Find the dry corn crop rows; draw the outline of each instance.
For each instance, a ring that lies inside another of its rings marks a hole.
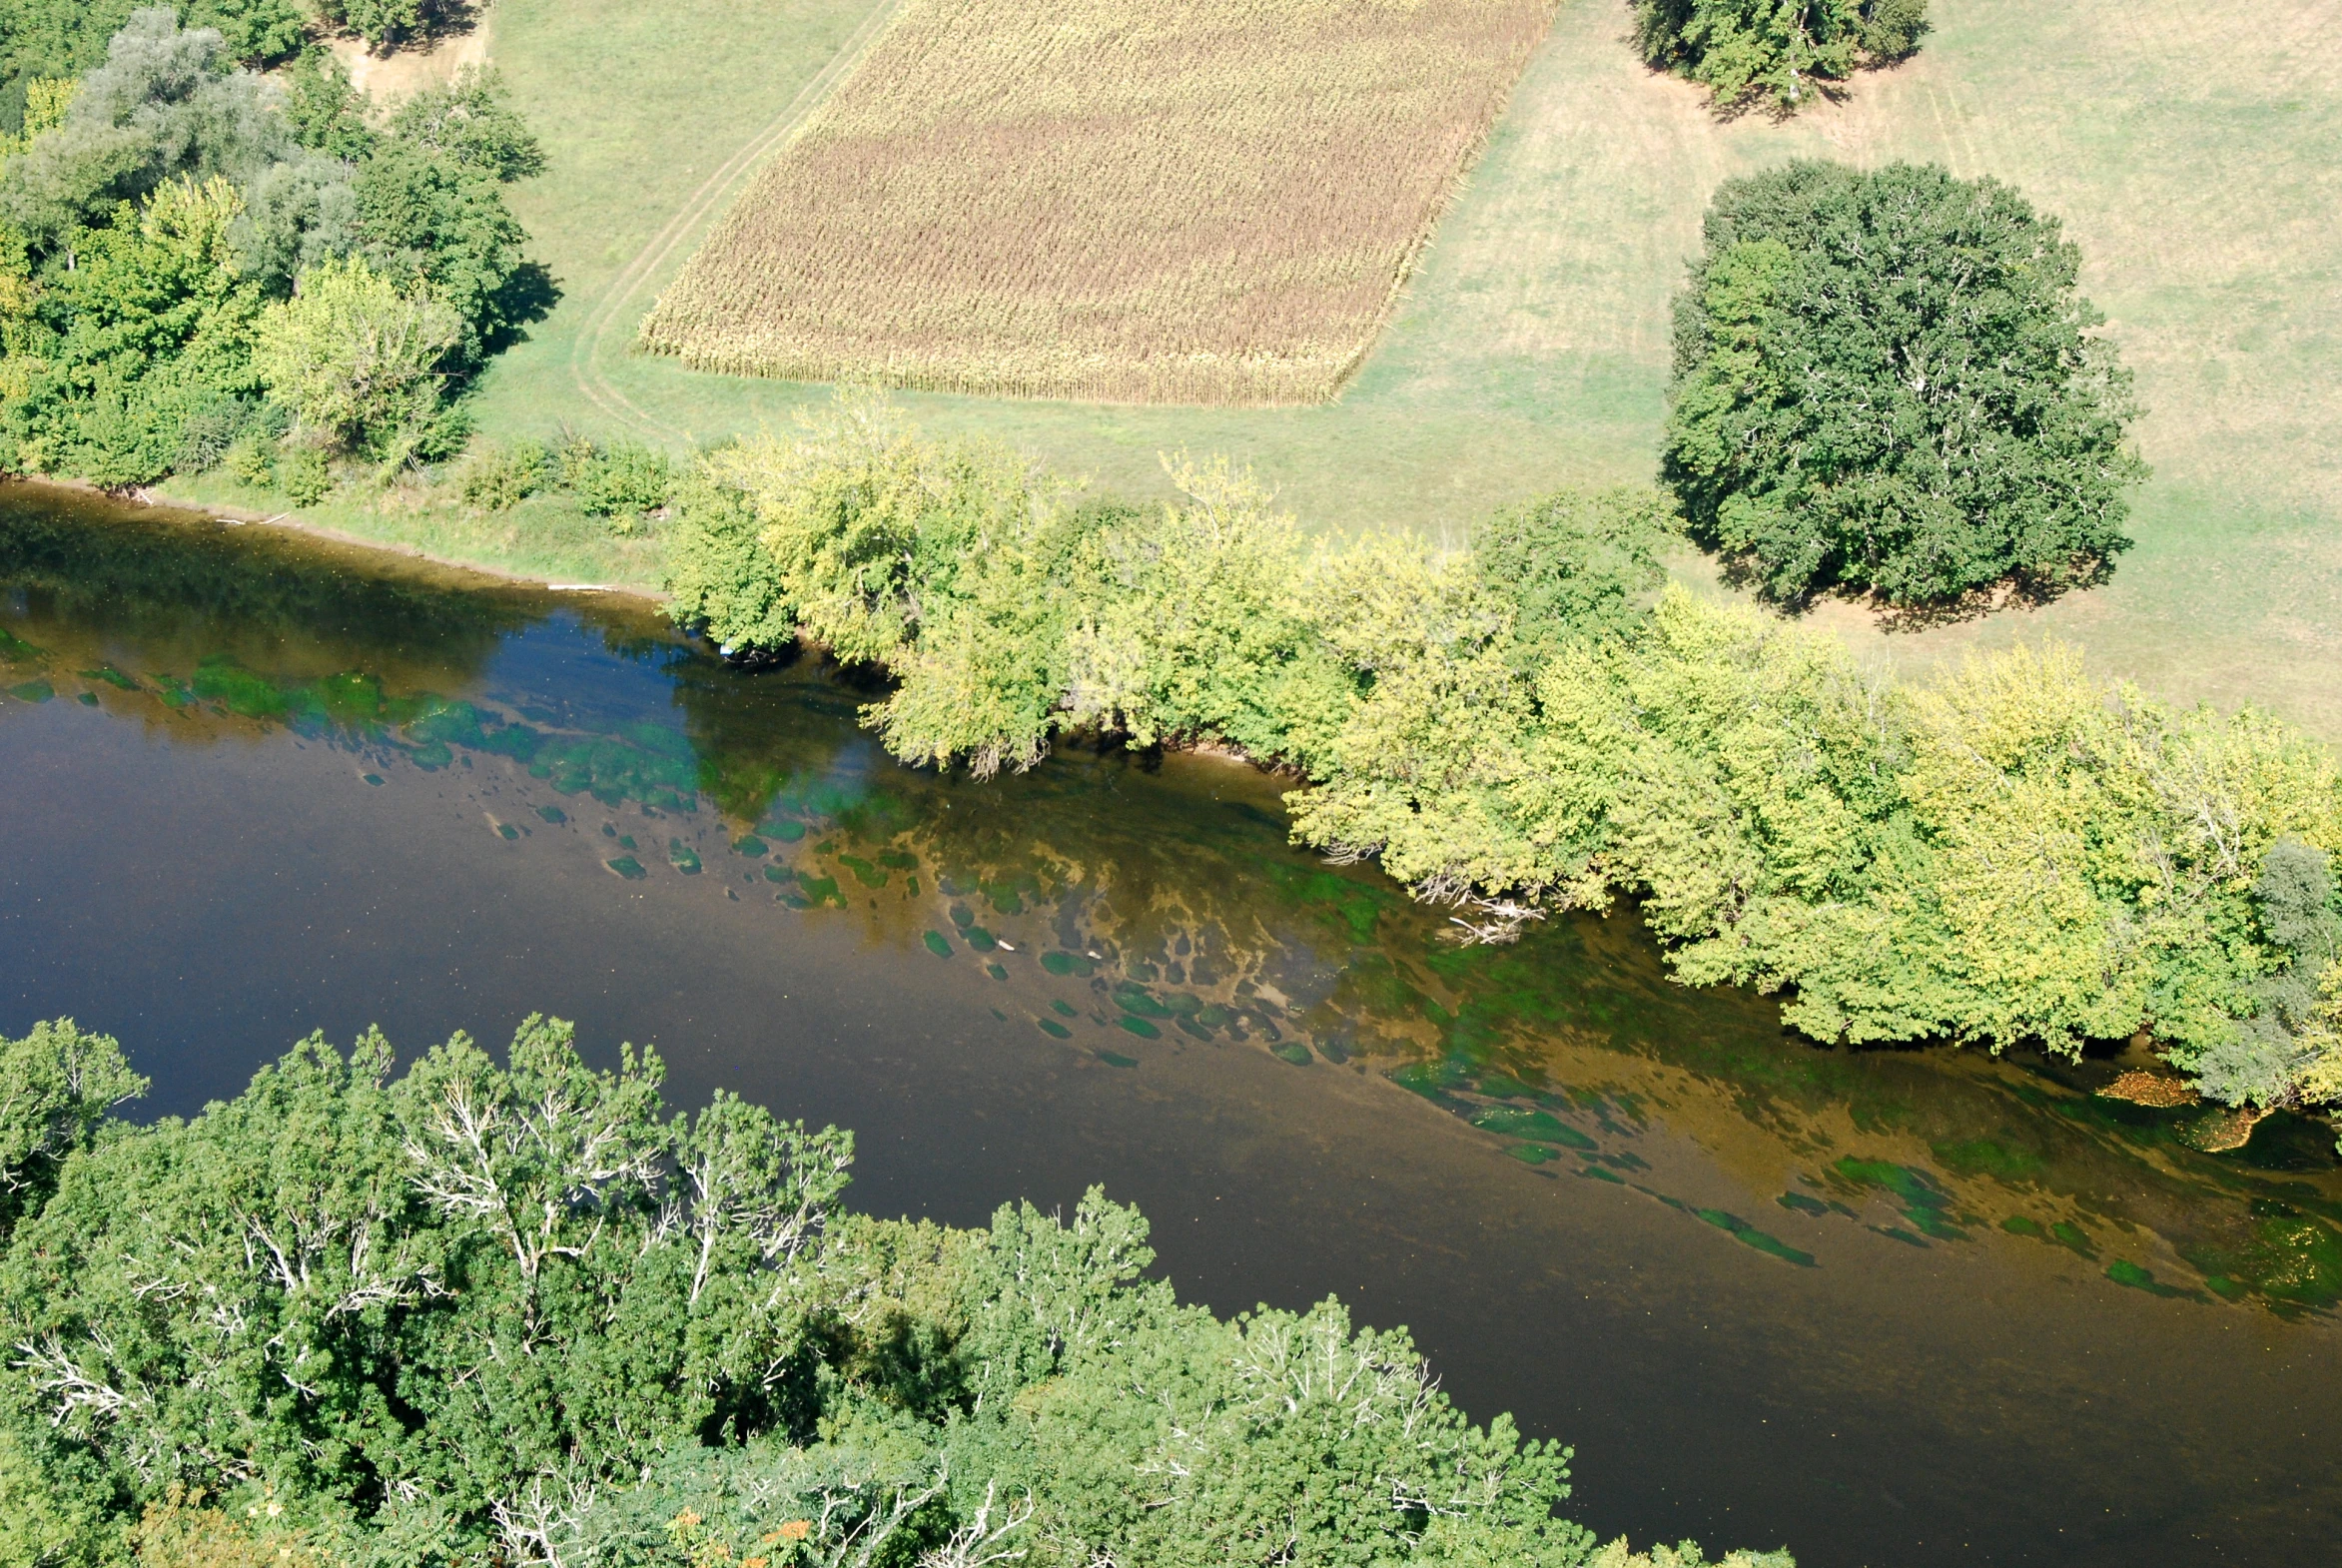
[[[1446,198],[1551,20],[1552,0],[910,0],[865,61],[755,181],[643,322],[642,345],[714,372],[972,392],[1125,401],[1303,403],[1327,399],[1367,350]]]

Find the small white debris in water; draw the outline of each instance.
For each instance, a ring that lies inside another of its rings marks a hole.
[[[1016,951],[1011,943],[1004,941],[1000,941],[996,939],[996,945],[1003,951],[1012,952]]]
[[[547,583],[547,591],[560,592],[573,592],[606,591],[605,585],[589,583]]]
[[[1094,950],[1088,950],[1087,955],[1090,959],[1103,961],[1103,955]]]

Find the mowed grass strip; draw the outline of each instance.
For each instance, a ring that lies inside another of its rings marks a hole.
[[[748,190],[644,321],[641,344],[703,370],[805,381],[865,381],[914,390],[1129,402],[1295,404],[1326,400],[1366,352],[1444,204],[1551,20],[1555,0],[910,0],[868,57]]]

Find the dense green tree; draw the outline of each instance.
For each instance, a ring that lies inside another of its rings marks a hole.
[[[36,78],[75,78],[105,62],[111,40],[141,7],[141,0],[0,0],[0,129],[17,130],[24,114],[27,85]],[[228,59],[263,66],[287,58],[302,46],[305,18],[300,0],[184,0],[175,9],[186,28],[216,30]]]
[[[460,319],[424,293],[405,294],[355,257],[347,262],[328,260],[302,274],[293,298],[265,309],[255,327],[254,372],[273,399],[296,415],[296,431],[330,447],[382,455],[395,441],[427,426],[440,407],[444,379],[441,367],[461,337]]]
[[[82,79],[59,127],[35,138],[23,153],[0,165],[0,220],[41,250],[69,249],[73,230],[105,224],[120,203],[139,203],[167,180],[223,178],[246,188],[273,164],[297,153],[288,125],[274,110],[267,86],[251,72],[236,70],[216,30],[181,30],[168,6],[135,11],[109,44],[105,63]]]
[[[358,35],[377,48],[385,48],[419,38],[468,9],[458,0],[312,0],[319,17],[330,25]]]
[[[1440,1391],[1404,1334],[1354,1329],[1337,1303],[1220,1322],[1153,1279],[1145,1219],[1092,1191],[1069,1221],[1011,1204],[983,1232],[874,1221],[838,1209],[851,1145],[723,1095],[693,1116],[667,1117],[654,1058],[588,1069],[561,1026],[528,1020],[501,1066],[459,1035],[393,1078],[389,1045],[371,1033],[346,1057],[314,1037],[262,1072],[236,1100],[142,1130],[103,1120],[108,1105],[138,1088],[112,1045],[56,1024],[0,1048],[0,1170],[21,1201],[0,1223],[0,1331],[14,1375],[0,1382],[0,1564],[94,1566],[199,1549],[206,1562],[434,1564],[465,1558],[697,1568],[710,1564],[1247,1563],[1579,1565],[1594,1543],[1563,1518],[1567,1451],[1520,1439],[1507,1419],[1472,1427]],[[1787,1558],[1735,1555],[1742,1568],[1787,1568]]]
[[[409,99],[379,129],[328,55],[299,59],[285,88],[239,68],[216,30],[179,27],[169,7],[134,11],[111,41],[105,64],[74,85],[38,84],[30,135],[0,147],[0,464],[132,485],[246,450],[309,501],[331,486],[325,447],[359,450],[390,468],[459,447],[466,425],[444,402],[547,297],[544,275],[522,262],[524,236],[503,197],[503,183],[540,170],[543,157],[488,75],[475,72]],[[296,277],[315,278],[313,298],[270,309],[268,383],[303,426],[304,441],[279,465],[267,456],[283,423],[262,405],[263,379],[250,357],[263,302],[293,295]],[[188,189],[228,217],[216,241],[158,240],[191,224]]]
[[[2103,565],[2125,546],[2126,491],[2146,470],[2123,439],[2133,409],[2129,379],[2076,287],[2079,253],[2017,193],[1991,179],[1959,181],[1939,167],[1898,164],[1867,173],[1832,163],[1800,162],[1722,186],[1706,219],[1705,250],[1677,304],[1675,365],[1663,466],[1696,538],[1743,562],[1770,594],[1791,599],[1835,586],[1873,589],[1898,605],[1942,600],[2009,577],[2050,590]]]
[[[1594,494],[1565,490],[1524,506],[1508,507],[1474,527],[1470,553],[1484,587],[1511,610],[1515,640],[1530,658],[1540,661],[1566,637],[1619,637],[1639,625],[1652,593],[1666,579],[1659,553],[1677,538],[1678,527],[1663,494],[1631,487]]]
[[[0,430],[13,440],[8,457],[30,469],[79,473],[108,486],[142,483],[174,466],[189,419],[228,397],[250,396],[257,389],[250,367],[251,334],[262,304],[260,289],[234,269],[229,234],[242,206],[233,187],[218,178],[203,187],[182,179],[159,188],[141,214],[122,204],[111,226],[77,233],[75,266],[49,269],[37,289],[20,283],[14,319],[0,311],[0,340],[8,349],[0,374],[11,394],[0,405]]]
[[[1925,0],[1635,0],[1636,41],[1647,62],[1709,87],[1719,108],[1728,110],[1768,99],[1781,111],[1791,111],[1849,77],[1860,65],[1896,62],[1914,53],[1928,29]]]

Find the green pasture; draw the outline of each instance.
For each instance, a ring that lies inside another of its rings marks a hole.
[[[1938,29],[1918,59],[1784,125],[1759,115],[1719,124],[1696,89],[1643,71],[1627,48],[1625,0],[1571,0],[1421,266],[1382,344],[1337,403],[1310,409],[1246,410],[1044,403],[929,395],[902,398],[927,428],[989,432],[1123,493],[1159,491],[1158,453],[1183,444],[1251,462],[1309,524],[1457,530],[1495,504],[1567,481],[1633,479],[1651,472],[1664,405],[1669,301],[1717,181],[1792,155],[1927,159],[2008,180],[2065,219],[2150,411],[2138,434],[2156,475],[2138,498],[2133,549],[2108,585],[2047,607],[1887,636],[1855,606],[1825,605],[1816,615],[1906,661],[1928,661],[1969,643],[2055,633],[2170,697],[2272,706],[2332,737],[2342,726],[2342,398],[2332,371],[2342,317],[2335,204],[2342,165],[2342,89],[2330,61],[2342,0],[2273,7],[2171,0],[1934,0]],[[498,0],[493,55],[551,155],[551,173],[516,192],[516,205],[562,290],[561,304],[494,369],[479,403],[489,435],[632,431],[677,445],[786,421],[826,389],[705,376],[631,353],[632,327],[725,202],[885,13],[873,1]]]

